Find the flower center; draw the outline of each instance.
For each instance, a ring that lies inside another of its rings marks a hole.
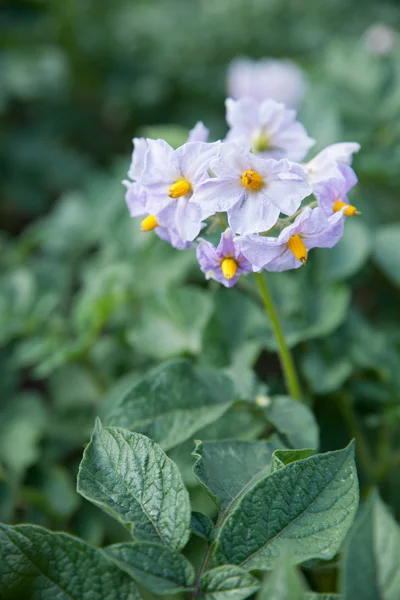
[[[355,216],[359,214],[355,206],[345,203],[340,200],[336,200],[333,205],[333,212],[335,213],[341,210],[342,208],[347,207],[344,211],[343,214],[346,216]]]
[[[150,215],[144,219],[141,223],[141,227],[142,231],[150,231],[154,229],[159,226],[159,225],[154,215]]]
[[[192,188],[191,184],[187,181],[187,180],[183,179],[176,182],[170,186],[168,194],[170,198],[178,198],[188,193]]]
[[[261,133],[254,141],[252,145],[252,149],[254,153],[257,153],[264,152],[271,149],[271,139],[267,134],[263,133]]]
[[[247,189],[258,190],[263,186],[263,180],[260,174],[253,170],[247,170],[243,172],[241,179],[243,186],[247,188]]]
[[[307,250],[303,241],[299,233],[291,236],[288,242],[288,246],[290,250],[293,254],[297,260],[304,264],[307,262]]]
[[[233,278],[235,275],[237,271],[238,265],[235,259],[234,259],[230,257],[227,257],[222,260],[221,265],[221,269],[223,274],[225,278],[229,280]]]

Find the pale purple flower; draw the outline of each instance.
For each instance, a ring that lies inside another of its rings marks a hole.
[[[139,181],[146,193],[146,205],[149,213],[155,214],[169,228],[175,230],[184,241],[192,241],[198,234],[202,226],[202,220],[205,216],[201,205],[195,201],[194,195],[199,184],[207,176],[207,171],[211,158],[215,157],[219,150],[219,143],[207,144],[203,142],[189,142],[175,150],[163,140],[148,140],[148,150],[145,157],[144,168]]]
[[[227,141],[234,141],[249,150],[265,158],[272,158],[277,159],[287,158],[294,161],[302,161],[315,141],[309,137],[303,125],[296,120],[296,112],[286,108],[284,104],[268,99],[260,103],[249,97],[238,100],[226,99],[226,119],[230,129],[227,136]]]
[[[238,279],[241,274],[246,274],[252,271],[252,266],[248,260],[244,257],[231,229],[226,229],[222,234],[217,248],[210,242],[200,238],[196,253],[201,270],[205,273],[207,279],[213,279],[221,283],[226,287],[231,287],[235,285]]]
[[[326,215],[329,216],[343,208],[343,205],[349,205],[343,214],[348,215],[356,214],[356,209],[350,203],[347,196],[348,192],[357,184],[357,178],[353,169],[349,165],[337,164],[337,174],[329,179],[314,184],[313,188],[313,192],[318,201],[319,205]]]
[[[141,216],[147,213],[146,204],[146,195],[142,187],[137,182],[133,182],[128,180],[124,180],[123,183],[127,189],[126,188],[125,200],[131,217],[136,217]]]
[[[219,156],[213,159],[210,164],[210,169],[215,177],[205,179],[197,188],[194,195],[196,202],[203,207],[204,214],[208,216],[216,212],[227,212],[229,224],[233,231],[240,234],[248,234],[265,231],[274,226],[281,212],[291,216],[299,207],[302,200],[310,194],[311,190],[306,181],[306,173],[301,166],[285,159],[280,161],[266,160],[255,155],[232,143],[221,144]]]
[[[141,176],[144,166],[145,157],[148,149],[148,144],[146,138],[133,138],[134,149],[133,150],[131,164],[128,173],[129,178],[135,181]]]
[[[294,62],[287,60],[264,59],[256,61],[246,58],[238,58],[231,62],[228,71],[228,95],[235,99],[250,97],[260,102],[266,99],[271,98],[293,108],[298,106],[306,91],[308,84],[304,73]]]
[[[209,137],[209,129],[199,120],[194,127],[189,131],[188,139],[187,142],[207,142]]]
[[[164,227],[160,225],[153,230],[159,238],[171,244],[175,248],[179,250],[184,250],[193,247],[193,242],[184,241],[175,230],[167,227]]]
[[[332,248],[343,235],[344,218],[341,211],[328,218],[320,208],[313,209],[306,207],[298,216],[292,224],[282,230],[278,237],[267,237],[256,235],[252,235],[239,238],[239,244],[242,252],[256,270],[281,271],[300,268],[307,261],[307,253],[310,249],[318,247],[323,248]]]
[[[353,142],[345,142],[343,143],[336,143],[328,146],[320,152],[303,167],[307,170],[309,184],[313,186],[317,183],[338,176],[338,165],[351,165],[353,154],[360,150],[360,144]]]

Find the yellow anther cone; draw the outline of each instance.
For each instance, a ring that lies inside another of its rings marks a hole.
[[[238,268],[237,262],[232,258],[227,258],[229,257],[222,259],[221,268],[222,272],[225,278],[229,280],[233,278],[235,275],[237,271],[237,266]]]
[[[308,253],[305,245],[300,235],[296,234],[291,236],[288,242],[288,246],[291,251],[297,260],[304,264],[307,262],[307,257]]]
[[[155,216],[154,215],[150,215],[144,219],[141,223],[141,227],[142,231],[150,231],[154,229],[158,226],[158,223]]]
[[[190,191],[191,191],[191,184],[187,181],[183,179],[176,182],[172,185],[170,186],[168,195],[172,198],[178,198],[186,194]]]

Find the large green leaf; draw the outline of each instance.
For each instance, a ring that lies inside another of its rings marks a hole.
[[[26,468],[35,462],[39,456],[39,441],[44,432],[47,421],[46,411],[42,399],[36,393],[24,393],[0,405],[0,460],[15,477],[21,476]]]
[[[343,560],[343,588],[344,600],[351,600],[358,598],[365,600],[398,600],[400,596],[400,527],[375,492],[361,511],[360,515],[350,533]]]
[[[295,567],[284,557],[277,564],[273,572],[268,576],[259,593],[256,600],[307,600],[306,592],[307,588],[303,578]]]
[[[181,360],[163,365],[153,370],[140,381],[132,386],[117,398],[112,406],[107,401],[107,408],[101,414],[105,424],[122,427],[143,433],[156,441],[166,450],[171,448],[192,437],[195,432],[215,421],[230,407],[235,398],[235,391],[231,380],[218,370],[197,368],[189,361]]]
[[[176,357],[185,353],[198,354],[201,349],[203,332],[212,312],[212,301],[211,296],[201,289],[187,287],[180,289],[175,289],[160,293],[154,296],[150,296],[144,305],[139,319],[132,331],[128,334],[131,342],[141,353],[160,360]]]
[[[80,600],[87,598],[93,600],[140,600],[141,596],[132,579],[108,560],[103,552],[90,546],[78,539],[63,533],[53,533],[39,527],[27,525],[13,527],[0,524],[0,593],[2,600],[32,600],[50,598],[54,600]]]
[[[271,567],[275,557],[284,551],[289,552],[297,563],[313,558],[330,559],[336,554],[353,520],[358,504],[358,484],[354,456],[354,446],[352,444],[344,450],[318,455],[292,463],[257,482],[242,498],[232,513],[221,527],[216,543],[215,558],[218,564],[229,563],[237,564],[247,569],[267,569]]]
[[[393,283],[399,286],[400,284],[400,223],[394,223],[383,226],[379,229],[376,235],[374,247],[374,257],[376,261],[387,276]]]
[[[135,543],[123,543],[108,547],[105,552],[119,567],[152,592],[161,595],[174,594],[181,591],[188,591],[194,582],[195,576],[194,569],[188,560],[176,551],[156,543],[142,542]]]
[[[117,428],[104,428],[98,420],[91,441],[85,451],[78,473],[78,491],[85,497],[125,525],[136,539],[163,543],[177,549],[182,548],[187,542],[190,531],[190,506],[189,497],[177,466],[169,459],[155,442],[140,434]]]
[[[266,417],[285,438],[290,446],[297,449],[302,448],[318,448],[319,444],[319,436],[318,425],[311,409],[287,396],[274,396],[265,410]]]
[[[259,580],[244,570],[237,566],[233,565],[224,565],[213,569],[207,572],[202,578],[200,584],[201,589],[204,594],[204,600],[243,600],[256,592],[260,586]]]
[[[193,471],[196,477],[211,495],[221,510],[225,511],[252,485],[258,480],[270,473],[272,453],[276,449],[282,446],[277,438],[273,438],[272,441],[207,441],[198,443],[193,453],[197,459],[193,467]]]

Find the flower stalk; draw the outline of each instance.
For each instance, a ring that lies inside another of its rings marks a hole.
[[[267,286],[265,279],[261,273],[254,273],[264,306],[273,328],[278,349],[278,353],[287,389],[291,397],[300,402],[303,401],[300,385],[296,370],[291,353],[286,343],[283,333],[275,307]]]

